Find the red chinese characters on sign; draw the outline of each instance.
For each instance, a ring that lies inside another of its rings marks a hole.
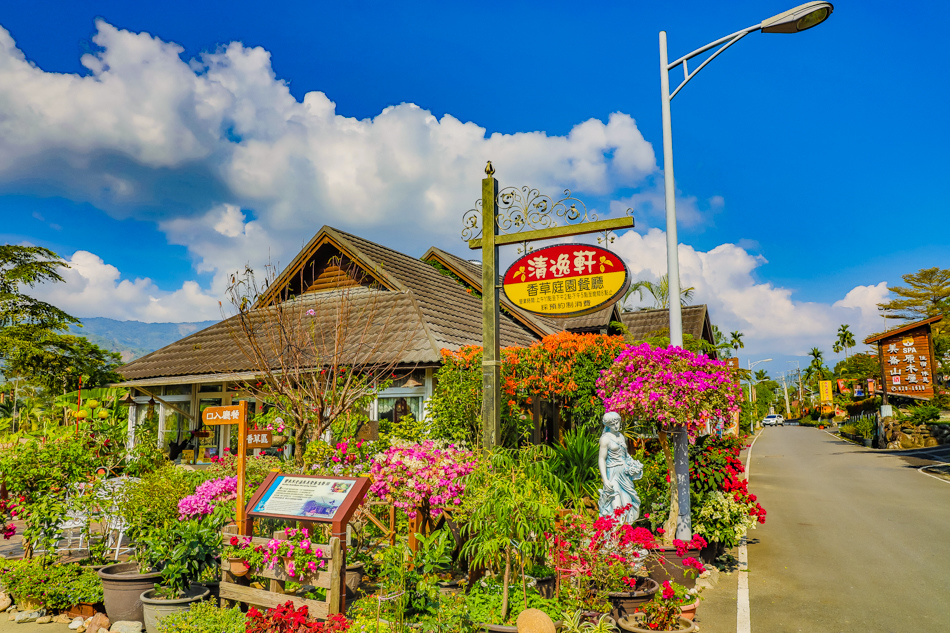
[[[556,317],[576,316],[594,312],[617,300],[629,286],[629,281],[626,266],[618,256],[603,248],[582,244],[564,244],[535,250],[519,259],[510,266],[505,275],[503,285],[506,297],[519,308],[533,313]]]

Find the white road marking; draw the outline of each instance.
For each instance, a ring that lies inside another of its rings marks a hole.
[[[918,468],[918,472],[919,472],[925,475],[933,478],[944,483],[950,483],[947,479],[943,478],[927,472],[925,472],[925,469],[935,467],[940,465],[929,465]]]
[[[746,537],[742,537],[738,549],[738,559],[739,563],[738,572],[737,613],[737,633],[751,633],[751,615],[749,593],[748,555]],[[761,434],[761,431],[753,440],[748,449],[745,467],[745,477],[748,482],[750,475],[750,466],[752,450],[755,442]]]

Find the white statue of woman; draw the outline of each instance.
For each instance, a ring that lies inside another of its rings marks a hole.
[[[599,516],[612,515],[616,510],[628,505],[632,506],[619,517],[622,523],[633,524],[639,516],[640,500],[635,489],[634,482],[642,477],[644,464],[633,459],[627,450],[625,438],[619,431],[621,423],[620,415],[615,412],[608,412],[603,417],[604,429],[600,438],[599,469],[603,484],[599,492]]]

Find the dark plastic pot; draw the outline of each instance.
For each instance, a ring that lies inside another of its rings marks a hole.
[[[174,599],[159,599],[155,597],[156,589],[151,589],[142,593],[140,597],[143,607],[145,630],[149,633],[158,633],[160,622],[166,617],[172,614],[189,610],[193,604],[207,598],[210,594],[209,589],[203,585],[192,584],[185,597]]]
[[[155,584],[162,576],[158,571],[144,574],[139,573],[137,563],[120,563],[103,568],[97,572],[103,584],[103,600],[107,614],[111,622],[122,621],[132,621],[145,622],[140,597],[144,591],[154,588]]]
[[[662,631],[651,629],[640,625],[640,619],[637,615],[631,618],[626,618],[617,622],[620,629],[634,633],[692,633],[698,630],[695,623],[685,618],[679,618],[679,627],[675,629],[671,629]]]
[[[675,547],[663,547],[655,550],[659,560],[652,561],[649,576],[660,584],[668,580],[675,582],[689,589],[695,587],[697,572],[691,572],[690,576],[686,575],[683,560],[690,557],[700,559],[700,549],[688,549],[682,557],[678,554]]]
[[[348,598],[355,597],[357,590],[361,583],[364,573],[364,564],[361,562],[357,562],[346,566],[345,578],[346,596]]]
[[[536,579],[536,588],[542,597],[550,599],[554,597],[556,586],[556,576],[552,575],[547,577]]]
[[[659,585],[653,578],[638,578],[636,586],[633,591],[619,592],[611,592],[607,595],[612,606],[611,615],[616,621],[631,616],[645,604],[653,599],[654,595],[659,591]]]
[[[725,546],[723,543],[716,541],[710,541],[705,548],[700,549],[700,559],[707,564],[714,564],[725,552]]]

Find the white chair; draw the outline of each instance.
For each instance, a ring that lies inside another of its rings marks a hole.
[[[109,535],[108,550],[115,548],[114,559],[118,560],[119,554],[134,551],[132,547],[122,548],[122,541],[128,525],[119,512],[117,501],[120,497],[123,487],[131,481],[138,481],[138,478],[124,477],[119,477],[112,479],[106,480],[100,488],[100,496],[104,503],[101,517],[106,526]]]

